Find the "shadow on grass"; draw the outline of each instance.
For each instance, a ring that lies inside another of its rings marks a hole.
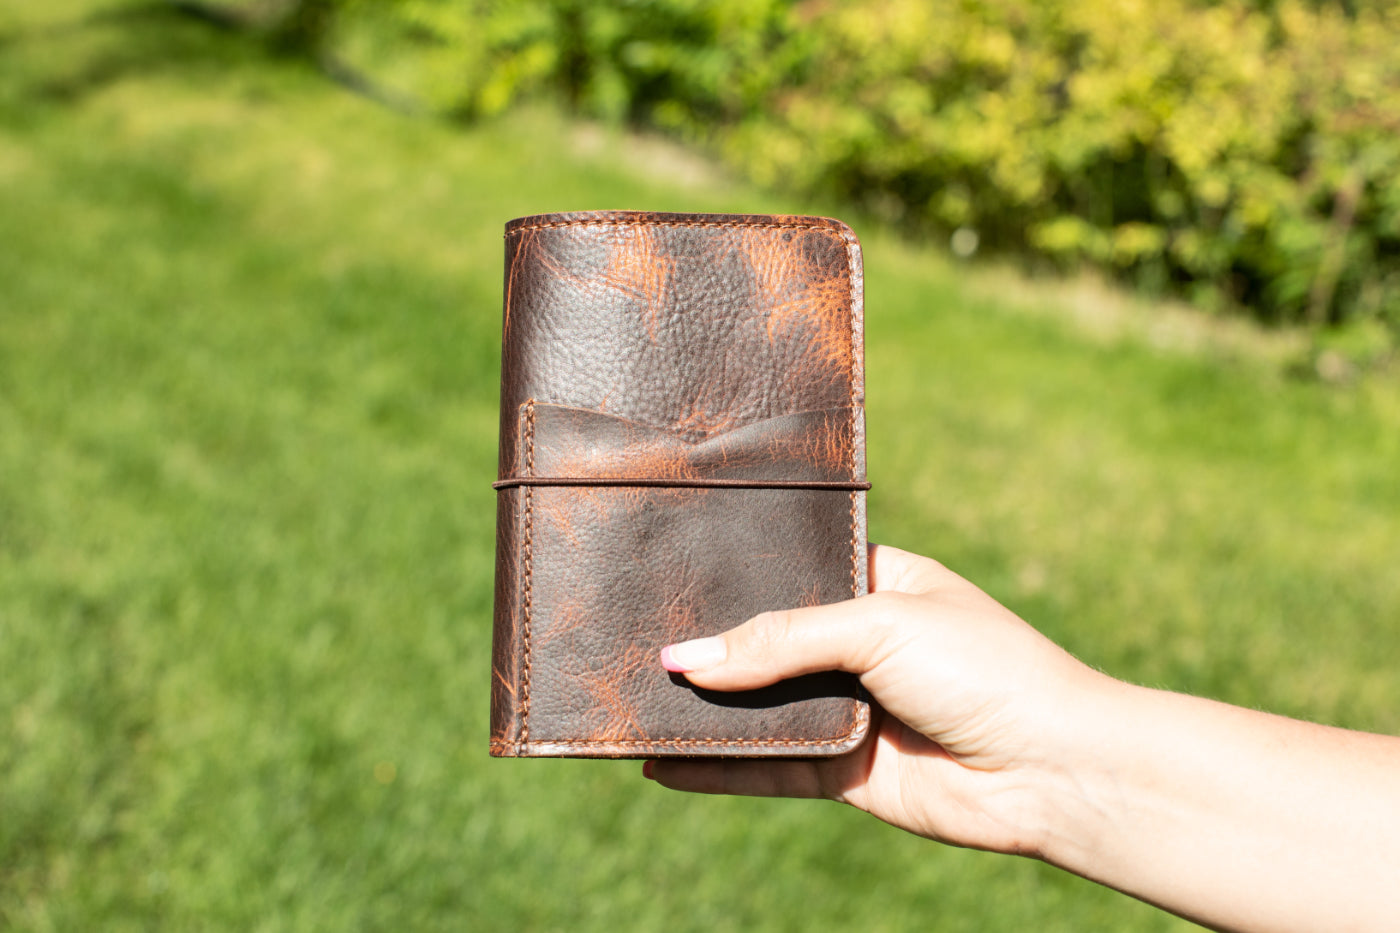
[[[17,29],[0,36],[0,46],[8,60],[0,85],[10,84],[5,96],[14,102],[74,105],[122,80],[137,77],[186,73],[190,78],[271,57],[275,54],[247,20],[230,12],[201,4],[152,1],[96,11],[68,21],[26,29]]]
[[[180,0],[146,0],[129,5],[100,10],[52,25],[0,33],[0,48],[22,64],[12,68],[12,79],[19,78],[9,97],[55,104],[74,104],[126,78],[187,72],[193,76],[235,65],[267,60],[302,60],[342,87],[399,113],[419,113],[417,103],[373,82],[368,77],[310,42],[289,42],[275,20],[264,21],[237,8]],[[26,52],[32,61],[24,65]]]

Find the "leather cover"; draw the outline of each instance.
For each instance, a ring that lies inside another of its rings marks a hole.
[[[855,678],[837,673],[806,676],[754,692],[727,694],[703,691],[662,668],[658,651],[670,643],[723,631],[762,611],[845,600],[867,592],[861,254],[855,235],[840,221],[815,217],[598,212],[528,216],[507,223],[491,729],[492,755],[596,757],[835,755],[854,749],[866,735],[870,714]]]

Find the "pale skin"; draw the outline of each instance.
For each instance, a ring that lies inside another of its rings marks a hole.
[[[851,755],[818,761],[656,761],[647,763],[647,774],[669,788],[710,793],[827,798],[847,803],[905,830],[950,844],[1039,858],[1208,926],[1237,931],[1400,930],[1400,738],[1348,731],[1123,683],[1084,665],[968,582],[931,560],[887,547],[871,547],[872,595],[843,603],[760,615],[723,635],[667,647],[662,662],[702,688],[740,691],[823,669],[855,672],[877,703],[873,738]]]

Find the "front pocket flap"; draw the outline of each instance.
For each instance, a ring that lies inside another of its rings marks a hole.
[[[854,468],[852,408],[844,407],[796,412],[752,423],[694,442],[672,431],[590,410],[531,402],[522,407],[523,476],[571,478],[609,478],[826,482],[861,481]]]

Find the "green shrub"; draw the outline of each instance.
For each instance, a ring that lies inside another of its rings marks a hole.
[[[847,200],[915,230],[945,234],[966,227],[985,245],[1066,266],[1093,265],[1154,290],[1186,294],[1210,306],[1247,307],[1267,320],[1322,322],[1374,317],[1400,327],[1400,10],[1380,2],[1306,3],[1299,0],[1121,0],[631,0],[610,4],[567,0],[281,0],[258,0],[290,22],[299,8],[336,6],[338,18],[321,17],[336,55],[433,109],[469,118],[498,112],[527,96],[556,93],[583,114],[660,128],[707,145],[759,182]]]

